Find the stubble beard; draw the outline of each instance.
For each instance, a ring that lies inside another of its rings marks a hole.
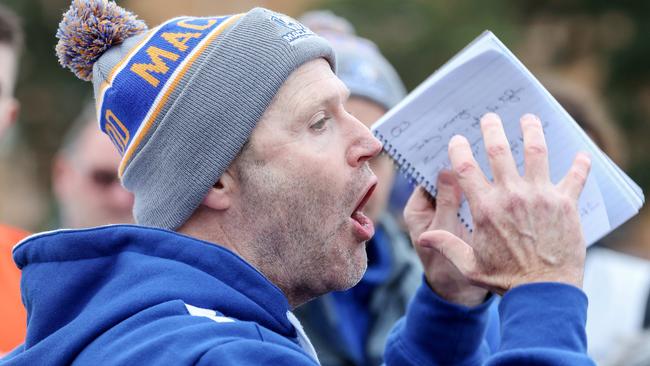
[[[294,306],[331,291],[344,290],[357,284],[365,272],[367,265],[365,244],[353,243],[349,219],[346,214],[351,202],[355,202],[360,191],[361,178],[346,186],[346,192],[340,197],[318,177],[303,174],[296,177],[287,177],[258,165],[241,171],[242,191],[247,203],[244,207],[243,217],[250,222],[245,228],[252,230],[251,242],[247,245],[254,249],[253,259],[246,258],[284,292]]]

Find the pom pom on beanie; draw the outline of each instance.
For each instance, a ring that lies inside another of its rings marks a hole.
[[[60,64],[64,67],[69,68],[78,78],[89,82],[92,78],[93,65],[106,50],[130,37],[141,33],[147,30],[146,24],[132,13],[120,7],[116,3],[106,0],[74,0],[69,10],[65,13],[57,31],[56,36],[59,40],[56,46],[56,51]]]

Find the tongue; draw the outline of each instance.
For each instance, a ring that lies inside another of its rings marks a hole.
[[[374,234],[374,226],[371,220],[360,211],[355,211],[350,217],[359,224],[356,227],[357,236],[364,241],[370,240]]]

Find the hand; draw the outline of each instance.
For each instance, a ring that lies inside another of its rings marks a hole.
[[[449,142],[449,154],[453,169],[470,207],[473,219],[474,229],[471,241],[466,241],[450,232],[438,230],[426,232],[421,236],[420,245],[434,248],[451,261],[471,283],[491,290],[501,294],[518,285],[536,282],[559,282],[581,287],[586,249],[577,209],[577,202],[590,170],[590,160],[585,154],[579,153],[568,173],[556,186],[550,182],[546,145],[540,120],[532,115],[522,116],[521,123],[524,141],[525,174],[522,178],[518,172],[499,117],[493,113],[488,113],[481,120],[481,128],[494,180],[489,183],[473,157],[469,143],[464,137],[456,136]]]
[[[426,231],[435,230],[447,230],[468,243],[470,235],[468,231],[461,223],[457,216],[461,201],[461,190],[455,177],[451,171],[443,171],[439,173],[437,186],[438,190],[435,201],[423,187],[418,187],[409,199],[404,210],[404,218],[417,253],[423,265],[427,282],[434,292],[448,301],[467,306],[475,306],[480,304],[484,301],[488,291],[480,287],[473,286],[461,273],[457,268],[436,250],[430,247],[420,245],[419,236]]]

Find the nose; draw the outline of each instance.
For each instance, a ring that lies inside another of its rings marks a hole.
[[[349,115],[351,119],[352,125],[351,133],[352,135],[352,143],[347,152],[347,156],[348,164],[354,167],[359,167],[380,153],[382,149],[382,144],[378,139],[374,137],[369,128],[353,116]]]

